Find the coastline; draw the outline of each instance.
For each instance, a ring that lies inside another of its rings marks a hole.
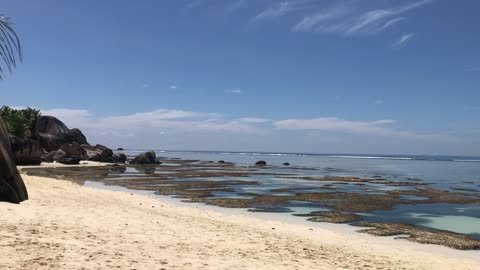
[[[304,225],[218,211],[199,207],[188,207],[134,193],[106,190],[78,185],[70,182],[22,174],[32,198],[20,205],[0,204],[0,223],[5,230],[0,231],[0,253],[9,255],[0,258],[0,267],[8,269],[74,269],[84,267],[88,269],[117,267],[143,269],[161,268],[204,269],[236,269],[240,268],[257,269],[299,268],[328,269],[376,269],[382,267],[386,269],[472,269],[480,264],[480,259],[474,259],[475,253],[453,250],[446,248],[357,234],[343,233],[308,224]]]

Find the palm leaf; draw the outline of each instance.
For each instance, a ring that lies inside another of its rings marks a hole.
[[[5,71],[5,67],[11,72],[15,68],[17,64],[17,58],[21,63],[22,59],[22,50],[21,45],[19,39],[11,25],[10,19],[0,14],[0,80],[2,79]]]

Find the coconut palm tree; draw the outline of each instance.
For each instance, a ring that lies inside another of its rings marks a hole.
[[[22,51],[19,39],[12,27],[10,18],[0,14],[0,61],[0,80],[2,79],[7,69],[10,73],[16,67],[17,61],[22,62]]]

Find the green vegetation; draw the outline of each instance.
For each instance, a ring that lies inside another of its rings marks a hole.
[[[19,39],[11,26],[10,18],[4,16],[0,13],[0,80],[2,80],[6,68],[10,73],[17,64],[17,58],[21,63],[22,57],[22,52]],[[19,110],[12,109],[7,106],[3,106],[0,110],[0,123],[3,119],[7,128],[8,132],[22,138],[27,137],[35,137],[35,125],[37,120],[40,115],[40,111],[30,108]]]
[[[17,63],[17,55],[20,62],[22,59],[22,52],[19,40],[15,32],[11,26],[10,18],[4,16],[0,14],[0,80],[3,79],[4,70],[5,66],[10,72],[16,67]]]
[[[30,108],[22,109],[13,109],[7,106],[0,107],[0,116],[4,121],[7,128],[8,132],[18,137],[23,138],[35,138],[35,126],[37,121],[41,114],[39,110],[34,109]]]

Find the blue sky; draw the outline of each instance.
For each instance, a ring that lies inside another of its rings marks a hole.
[[[122,1],[0,0],[0,11],[13,19],[24,48],[24,63],[1,83],[2,104],[19,107],[32,106],[59,117],[69,126],[83,129],[92,142],[113,146],[168,149],[364,153],[390,153],[480,155],[480,29],[480,2],[475,0],[450,1],[446,0],[296,0],[284,1],[262,0],[202,0]]]

